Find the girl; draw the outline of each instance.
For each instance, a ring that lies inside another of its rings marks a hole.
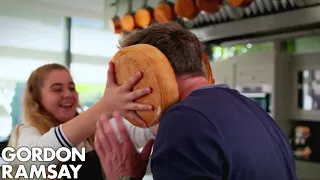
[[[20,147],[50,147],[56,149],[63,147],[71,148],[76,147],[79,151],[82,147],[86,147],[86,162],[80,162],[82,165],[78,175],[78,179],[92,179],[96,180],[103,179],[99,161],[93,148],[93,136],[95,132],[96,122],[102,113],[107,116],[111,116],[113,111],[117,110],[128,116],[135,118],[139,122],[143,122],[137,114],[132,110],[152,110],[152,106],[143,104],[134,103],[133,101],[150,93],[152,89],[148,88],[131,91],[133,87],[141,78],[143,74],[139,73],[128,79],[126,83],[120,86],[116,85],[114,77],[114,66],[111,62],[109,65],[107,85],[103,96],[98,102],[86,111],[79,114],[76,112],[79,105],[78,95],[72,78],[67,68],[58,64],[50,64],[42,66],[32,72],[27,82],[24,97],[24,101],[23,105],[24,111],[24,117],[23,122],[15,129],[10,138],[9,145],[16,149]],[[150,129],[146,128],[145,129],[136,127],[124,120],[127,129],[137,147],[141,147],[150,139],[154,138],[154,135]],[[52,164],[62,165],[62,163],[55,160],[51,162],[36,162],[38,165],[43,164],[47,165]],[[35,162],[25,162],[24,165],[29,166]],[[74,164],[79,162],[66,162],[63,164]],[[18,164],[23,162],[14,162]]]

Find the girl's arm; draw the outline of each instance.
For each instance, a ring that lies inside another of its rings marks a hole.
[[[148,86],[144,89],[140,89],[133,91],[131,91],[141,78],[142,74],[138,72],[138,73],[129,79],[123,85],[119,86],[115,83],[114,70],[114,64],[110,62],[108,72],[108,78],[107,82],[106,89],[103,96],[100,101],[87,110],[71,120],[63,124],[61,129],[65,135],[72,145],[76,146],[95,132],[97,119],[98,120],[101,114],[104,114],[111,117],[114,110],[121,112],[124,116],[134,118],[139,122],[143,123],[142,119],[132,110],[152,110],[153,106],[135,103],[132,101],[151,93],[151,90]]]

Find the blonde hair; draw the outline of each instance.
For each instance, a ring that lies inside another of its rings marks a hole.
[[[33,71],[30,76],[26,84],[23,100],[23,122],[30,125],[34,127],[42,134],[47,133],[50,129],[59,125],[60,123],[49,113],[44,109],[40,102],[41,100],[41,90],[44,81],[48,74],[53,71],[60,70],[70,72],[65,66],[58,64],[54,63],[52,64],[47,64],[40,67]],[[19,136],[19,131],[20,123],[15,129],[12,133],[8,145],[9,146],[17,149],[17,145]],[[88,138],[90,146],[94,147],[94,134]],[[58,170],[62,164],[63,163],[58,163]],[[81,108],[80,105],[77,106]]]
[[[43,134],[49,131],[53,127],[59,125],[58,121],[43,108],[40,102],[41,98],[41,90],[44,81],[47,75],[53,71],[58,70],[63,70],[69,72],[67,68],[62,65],[58,64],[48,64],[40,67],[33,71],[30,76],[28,80],[26,85],[25,90],[23,101],[23,114],[24,118],[23,121],[37,128],[40,133]]]
[[[47,64],[39,67],[32,72],[26,84],[23,100],[23,122],[30,125],[34,127],[42,134],[47,133],[50,129],[59,125],[60,123],[49,113],[44,109],[40,102],[41,98],[41,90],[44,81],[48,74],[53,71],[60,70],[70,72],[65,66],[54,63],[51,64]],[[90,145],[93,145],[93,141],[94,137],[93,136],[89,138]],[[19,133],[18,126],[16,130],[16,138],[18,138]],[[13,144],[9,142],[11,146]]]

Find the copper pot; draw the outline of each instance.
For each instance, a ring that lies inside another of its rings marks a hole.
[[[117,34],[118,34],[122,33],[122,29],[120,19],[117,14],[118,14],[119,0],[117,0],[115,6],[116,4],[116,11],[114,16],[109,22],[109,26],[111,30],[112,31]]]
[[[135,21],[134,18],[134,14],[132,10],[132,0],[128,0],[128,13],[127,13],[122,17],[120,21],[122,29],[129,32],[135,29],[136,27]]]
[[[234,7],[247,7],[254,1],[252,0],[227,0],[230,5]]]
[[[148,0],[145,0],[144,3],[143,7],[139,9],[136,11],[134,16],[135,22],[138,27],[143,28],[150,25],[152,21],[153,17],[153,7],[152,9],[149,5],[148,7]]]
[[[174,6],[174,10],[177,15],[183,18],[188,19],[190,20],[195,18],[198,14],[200,12],[194,1],[195,0],[177,0]]]
[[[156,6],[154,10],[154,15],[153,13],[156,22],[160,23],[169,21],[173,21],[175,19],[174,4],[166,0],[165,0],[163,1],[162,1]]]
[[[205,12],[210,13],[214,13],[218,11],[221,7],[223,2],[222,0],[196,0],[196,4],[199,9]]]

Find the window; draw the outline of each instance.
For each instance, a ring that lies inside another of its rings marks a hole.
[[[319,110],[320,108],[320,70],[303,70],[298,73],[298,85],[299,83],[298,92],[298,105],[300,109],[305,110]]]
[[[81,28],[85,28],[101,30],[104,28],[104,21],[102,20],[94,19],[82,18],[76,17],[72,17],[72,27]]]
[[[0,37],[0,46],[12,47],[16,48],[27,49],[31,49],[44,51],[57,52],[63,52],[63,31],[62,26],[49,24],[44,24],[43,22],[34,20],[29,20],[21,18],[17,18],[2,16],[0,16],[0,24],[6,25],[0,28],[1,39]]]
[[[1,123],[0,132],[0,142],[4,141],[9,135],[12,129],[12,118],[10,115],[10,114],[12,111],[12,107],[10,106],[12,99],[14,95],[15,82],[6,80],[0,79],[0,125]]]
[[[237,45],[229,47],[217,46],[212,45],[212,53],[213,51],[212,58],[214,60],[225,60],[230,57],[232,57],[243,54],[261,52],[265,52],[272,51],[273,47],[273,44],[268,42],[269,43],[252,44],[248,43],[250,44]]]
[[[291,40],[287,41],[289,45],[288,48],[289,48],[288,51],[294,53],[304,53],[315,52],[319,52],[320,50],[320,36],[313,36],[309,37],[306,37],[298,38],[294,40]]]
[[[107,75],[108,65],[96,65],[80,63],[72,63],[70,69],[76,85],[76,89],[79,95],[79,98],[80,104],[83,108],[83,110],[85,110],[89,107],[96,103],[102,96],[104,92],[105,87],[107,78]]]
[[[27,9],[23,12],[6,10],[4,9],[0,14],[0,24],[6,25],[0,28],[0,114],[0,142],[7,139],[11,131],[22,119],[22,100],[25,84],[29,76],[33,70],[42,65],[49,63],[58,63],[63,64],[63,31],[61,23],[61,17],[57,16],[51,16],[44,14],[38,14],[35,12],[27,12]]]
[[[111,31],[105,31],[93,29],[83,28],[72,28],[71,36],[71,52],[74,54],[78,54],[94,56],[113,57],[113,56],[118,50],[117,46],[120,36],[112,33]],[[90,61],[89,58],[88,61]]]
[[[109,31],[103,29],[104,22],[99,20],[78,18],[72,18],[73,27],[71,34],[71,51],[73,55],[73,61],[70,68],[73,77],[76,84],[76,88],[79,95],[79,99],[80,103],[84,110],[96,103],[103,95],[106,83],[107,77],[108,63],[116,53],[118,50],[117,46],[120,36]]]
[[[0,75],[0,120],[1,124],[0,129],[0,141],[5,140],[10,133],[12,128],[22,121],[22,99],[26,82],[29,76],[33,70],[40,66],[45,64],[54,62],[55,61],[45,60],[19,59],[15,58],[5,57],[0,57],[1,66],[6,68],[1,68]]]

